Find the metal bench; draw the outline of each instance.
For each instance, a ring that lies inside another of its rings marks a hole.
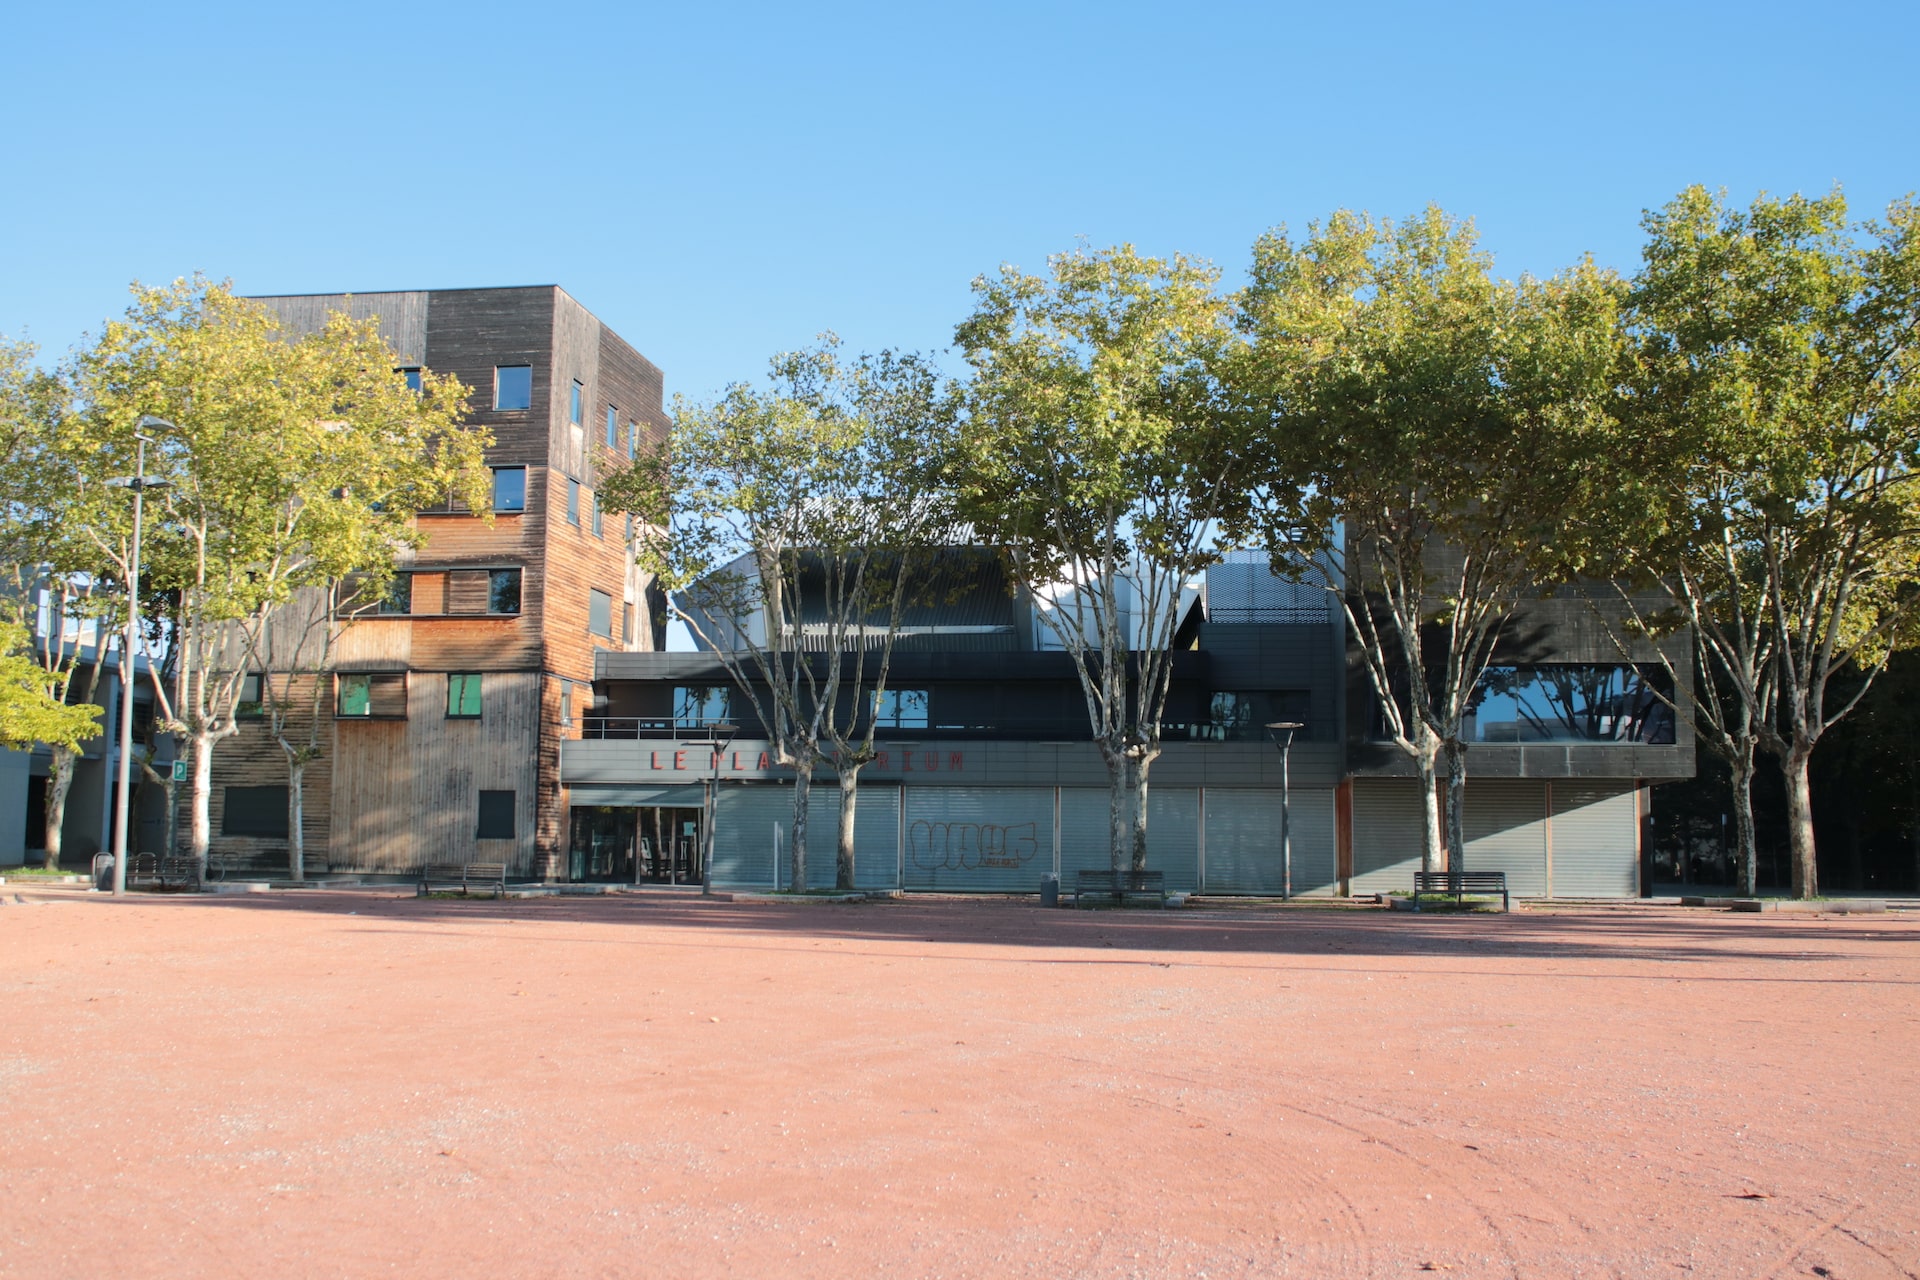
[[[1129,896],[1151,896],[1165,903],[1164,872],[1157,870],[1101,870],[1080,870],[1076,874],[1075,900],[1076,906],[1090,906],[1094,897],[1104,897],[1116,903],[1123,903]]]
[[[1422,894],[1452,896],[1458,904],[1469,894],[1500,894],[1503,911],[1510,911],[1510,901],[1505,873],[1501,871],[1450,870],[1433,872],[1416,872],[1412,910],[1419,911]]]
[[[436,889],[451,890],[457,888],[463,896],[468,896],[472,888],[481,887],[493,889],[495,896],[504,896],[506,864],[498,862],[473,862],[461,864],[430,864],[422,868],[418,885],[417,896],[425,896]]]

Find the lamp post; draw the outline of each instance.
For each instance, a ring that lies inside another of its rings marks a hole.
[[[145,447],[155,439],[145,432],[155,429],[175,430],[174,423],[146,414],[136,422],[136,474],[129,480],[108,481],[115,486],[131,488],[134,498],[133,523],[127,580],[128,614],[121,664],[121,703],[119,725],[118,787],[115,802],[116,828],[114,838],[112,893],[117,897],[125,896],[127,863],[129,856],[132,722],[134,710],[134,672],[139,620],[139,584],[144,490],[164,487],[164,481],[148,482],[144,474]]]
[[[1269,735],[1281,751],[1283,763],[1282,822],[1283,882],[1283,900],[1290,900],[1291,896],[1290,775],[1290,749],[1295,733],[1304,727],[1304,723],[1283,721],[1268,723],[1265,727]]]
[[[708,778],[704,779],[703,814],[701,839],[702,849],[702,896],[711,895],[711,869],[717,801],[717,786],[721,757],[738,731],[738,726],[726,723],[719,723],[708,726],[711,738],[683,743],[683,746],[711,748],[712,752],[711,768]]]

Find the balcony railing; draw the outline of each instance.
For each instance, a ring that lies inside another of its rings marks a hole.
[[[579,738],[594,741],[619,741],[691,739],[706,736],[718,720],[590,716],[579,719]],[[964,739],[993,738],[1048,741],[1075,740],[1087,736],[1084,723],[1070,726],[1029,724],[1005,725],[973,723],[920,726],[881,726],[878,737],[882,741],[901,735]],[[1265,742],[1261,726],[1210,722],[1162,722],[1162,742]],[[1298,742],[1312,740],[1312,729],[1299,735]]]

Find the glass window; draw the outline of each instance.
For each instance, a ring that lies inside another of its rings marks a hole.
[[[370,715],[370,676],[362,674],[344,674],[338,677],[338,717],[365,717]]]
[[[730,689],[724,686],[689,686],[676,688],[674,692],[674,716],[676,730],[698,730],[710,724],[726,723],[729,719]]]
[[[521,610],[521,570],[517,568],[490,570],[489,578],[488,613],[518,615]]]
[[[500,467],[493,470],[493,509],[496,513],[524,511],[526,502],[526,467]]]
[[[450,673],[447,677],[447,699],[446,714],[448,718],[480,718],[482,713],[481,689],[483,677],[478,673]]]
[[[1204,720],[1190,727],[1189,738],[1205,741],[1258,741],[1265,737],[1267,723],[1292,722],[1309,726],[1296,733],[1296,742],[1311,738],[1310,695],[1305,691],[1214,691],[1209,695]]]
[[[495,396],[494,409],[499,410],[525,410],[531,407],[532,368],[527,365],[496,366],[495,375]]]
[[[596,589],[589,589],[589,629],[592,634],[610,639],[612,635],[612,599],[609,593]]]
[[[631,643],[633,636],[633,605],[623,603],[622,608],[621,639],[623,643]]]
[[[584,400],[584,387],[577,379],[571,382],[570,403],[570,423],[577,426],[583,424]]]
[[[422,389],[422,370],[418,367],[402,367],[394,371],[403,378],[410,391],[419,394]]]
[[[476,839],[514,839],[516,835],[515,826],[515,792],[510,790],[503,791],[483,790],[478,793],[478,819]]]
[[[407,676],[402,672],[381,673],[342,673],[337,678],[337,717],[344,718],[405,719],[407,715]]]
[[[925,729],[929,723],[928,715],[929,695],[927,690],[890,689],[872,694],[876,725],[882,728],[913,729]]]
[[[1675,740],[1673,713],[1656,695],[1647,674],[1632,666],[1555,664],[1526,667],[1506,666],[1489,668],[1482,678],[1462,729],[1465,741],[1491,743],[1611,742],[1671,745]]]
[[[566,515],[568,521],[576,526],[580,524],[580,505],[581,485],[577,480],[569,479],[568,484]]]
[[[243,677],[239,698],[235,711],[235,718],[252,720],[264,718],[263,680],[261,674],[253,673]]]
[[[627,452],[629,459],[637,458],[638,429],[634,422],[629,421],[627,425]]]
[[[616,449],[618,442],[617,431],[618,427],[617,418],[617,408],[611,405],[607,407],[605,427],[606,435],[605,442],[608,449]]]
[[[603,522],[603,514],[595,494],[589,493],[586,498],[591,515],[591,525],[593,534],[597,537],[604,537]]]
[[[377,607],[377,611],[382,614],[407,614],[411,612],[411,595],[412,573],[401,572],[395,574],[389,582],[386,590]]]
[[[560,712],[562,724],[569,725],[573,724],[573,682],[566,680],[561,680],[561,705]]]
[[[284,785],[262,786],[228,786],[223,788],[221,834],[229,836],[253,836],[285,839],[289,831],[289,788]]]

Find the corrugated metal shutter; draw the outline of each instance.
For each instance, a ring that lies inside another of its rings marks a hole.
[[[786,856],[785,836],[791,820],[794,790],[789,786],[737,786],[723,786],[716,800],[717,812],[712,880],[714,884],[737,888],[771,890],[774,882],[774,826],[781,827],[781,855]]]
[[[901,792],[898,786],[864,786],[859,788],[855,813],[855,887],[863,889],[899,888],[899,819]],[[834,888],[840,805],[839,785],[815,785],[810,796],[807,869],[809,888]]]
[[[1544,782],[1521,779],[1468,779],[1466,789],[1463,823],[1466,844],[1464,870],[1505,871],[1510,894],[1541,897],[1546,891],[1546,799]]]
[[[1423,814],[1418,780],[1412,779],[1378,778],[1354,780],[1353,809],[1354,868],[1350,888],[1354,895],[1412,891],[1414,873],[1420,869]]]
[[[989,892],[1037,892],[1042,875],[1053,870],[1053,788],[905,787],[906,827],[905,888]]]
[[[1205,892],[1212,894],[1280,894],[1284,879],[1282,845],[1282,796],[1277,789],[1206,788],[1205,799]],[[1294,895],[1337,893],[1337,864],[1334,833],[1334,795],[1331,789],[1294,789],[1290,797]]]
[[[1199,791],[1194,788],[1156,788],[1148,786],[1148,869],[1161,871],[1168,891],[1193,892],[1198,884]],[[1061,792],[1061,876],[1063,893],[1074,892],[1077,870],[1086,869],[1104,870],[1110,868],[1110,792],[1104,788],[1063,788]]]
[[[1555,781],[1552,794],[1554,814],[1552,822],[1553,894],[1562,897],[1632,897],[1638,894],[1638,837],[1635,792],[1608,785],[1580,784]]]

